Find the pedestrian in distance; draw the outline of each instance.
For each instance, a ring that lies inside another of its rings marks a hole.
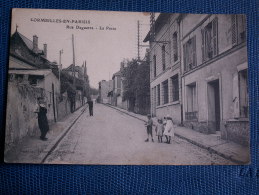
[[[167,141],[164,143],[170,144],[172,136],[173,138],[174,136],[174,128],[173,121],[171,117],[167,116],[167,119],[165,127],[164,134],[166,138]]]
[[[153,121],[150,114],[147,115],[148,120],[145,124],[145,125],[147,129],[147,139],[144,141],[147,142],[149,141],[149,134],[151,136],[152,140],[152,142],[154,142],[152,132]]]
[[[36,113],[38,114],[38,125],[41,132],[41,134],[40,139],[44,141],[46,141],[47,140],[46,135],[49,130],[49,126],[47,116],[47,112],[46,103],[45,103],[43,98],[40,97],[36,100],[38,100],[38,104],[37,108],[35,112]]]
[[[158,137],[158,142],[161,143],[162,143],[162,139],[164,130],[164,127],[162,119],[158,119],[158,124],[156,126],[156,133]]]
[[[89,96],[87,103],[89,108],[89,115],[92,116],[93,116],[93,102]]]

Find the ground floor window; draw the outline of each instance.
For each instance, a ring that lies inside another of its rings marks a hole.
[[[186,118],[188,120],[196,120],[197,118],[197,105],[196,88],[196,83],[193,83],[186,86],[186,99],[187,107]]]
[[[175,102],[173,101],[178,101],[179,99],[179,81],[178,74],[176,75],[171,78],[172,84],[172,101]]]
[[[167,80],[162,83],[163,87],[163,104],[167,104],[169,101],[169,99],[168,94],[169,96],[168,89],[168,80]]]
[[[160,104],[160,85],[161,84],[157,85],[157,106],[161,105]]]

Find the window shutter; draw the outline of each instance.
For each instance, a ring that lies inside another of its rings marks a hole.
[[[232,32],[232,43],[233,45],[237,44],[237,19],[236,15],[232,15],[231,18],[231,22],[232,26],[231,24]]]
[[[201,29],[202,39],[202,60],[204,63],[205,59],[205,34],[204,29]]]
[[[218,54],[218,18],[216,17],[212,22],[212,37],[213,35],[212,39],[213,43],[213,49],[212,47],[213,51],[213,56],[214,56]]]
[[[233,117],[235,118],[239,118],[240,114],[239,101],[239,87],[238,82],[239,84],[238,79],[238,73],[235,73],[233,76]]]
[[[192,62],[194,68],[196,65],[196,37],[195,35],[192,39]]]
[[[184,44],[183,47],[183,53],[184,67],[184,71],[187,71],[186,66],[186,62],[187,64],[186,59],[186,54],[187,56],[186,49],[186,44]]]

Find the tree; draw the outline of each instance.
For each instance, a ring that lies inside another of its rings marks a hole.
[[[140,63],[135,59],[133,59],[127,62],[127,66],[122,70],[123,84],[123,101],[128,100],[129,102],[129,110],[131,111],[135,111],[141,114],[146,114],[149,112],[150,106],[150,71],[148,62],[144,61],[145,62]]]
[[[136,94],[135,92],[136,90],[135,81],[135,77],[137,73],[138,65],[137,60],[133,59],[133,60],[127,62],[127,67],[123,68],[122,73],[122,77],[123,77],[122,81],[123,85],[123,93],[122,95],[123,101],[128,100],[129,102],[129,110],[132,111],[134,110]]]

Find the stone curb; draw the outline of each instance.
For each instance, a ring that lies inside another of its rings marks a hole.
[[[241,165],[247,164],[250,162],[239,161],[241,160],[236,159],[229,155],[227,155],[221,152],[216,150],[209,146],[206,146],[188,138],[183,136],[176,133],[175,132],[175,136],[176,136],[189,142],[203,149],[205,149],[209,151],[211,153],[217,154],[218,155],[224,158],[233,162]],[[142,121],[146,122],[146,121],[142,119],[130,114],[127,112],[122,111],[122,110],[108,104],[102,104],[108,106],[123,113],[135,118]]]
[[[43,164],[51,153],[53,152],[61,141],[67,134],[72,127],[82,115],[85,111],[87,107],[88,106],[83,105],[83,106],[77,109],[76,111],[82,108],[82,110],[80,114],[73,120],[73,122],[66,126],[61,134],[57,136],[55,140],[51,142],[47,148],[43,150],[45,151],[44,152],[40,154],[40,164]]]

